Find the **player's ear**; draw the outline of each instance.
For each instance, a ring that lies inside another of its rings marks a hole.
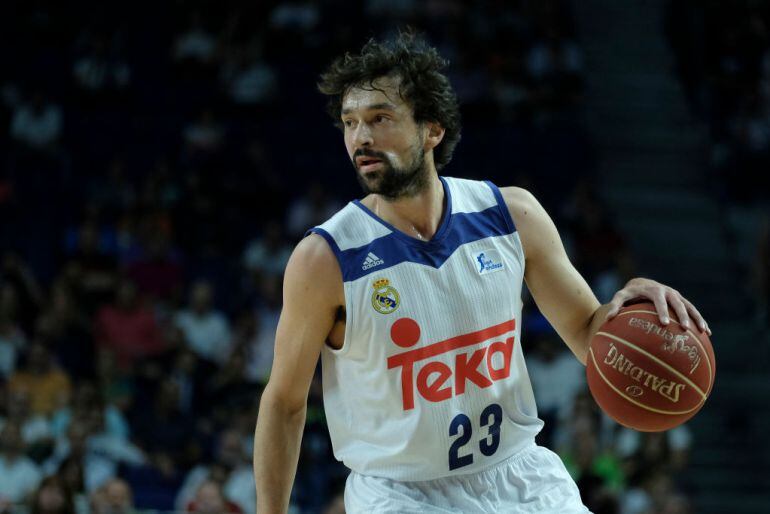
[[[430,150],[436,147],[442,140],[445,133],[445,130],[440,123],[428,121],[429,122],[425,122],[425,140],[424,144],[425,150]]]

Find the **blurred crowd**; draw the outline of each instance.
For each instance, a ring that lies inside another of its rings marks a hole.
[[[722,199],[729,232],[745,276],[749,277],[747,288],[756,300],[758,326],[770,327],[770,206],[770,64],[770,3],[747,0],[732,2],[681,0],[670,0],[667,19],[667,35],[676,56],[677,68],[693,112],[708,123],[710,135],[710,164],[712,171],[712,185],[717,197]]]
[[[448,174],[528,187],[540,198],[556,219],[573,260],[604,302],[633,274],[633,259],[592,185],[593,152],[580,122],[583,58],[566,1],[368,0],[362,2],[278,0],[245,3],[227,0],[218,2],[159,2],[147,11],[125,1],[91,5],[87,11],[52,2],[7,2],[0,6],[1,59],[0,80],[0,358],[0,512],[118,514],[145,510],[247,513],[256,511],[251,462],[258,401],[271,368],[273,339],[281,306],[282,272],[292,248],[305,232],[359,194],[339,133],[325,116],[322,97],[315,90],[317,75],[334,55],[358,48],[370,36],[386,37],[405,24],[420,29],[451,63],[448,73],[463,106],[463,136]],[[560,453],[594,513],[679,514],[693,512],[674,477],[686,466],[690,437],[686,427],[662,436],[619,430],[600,413],[587,392],[582,369],[527,298],[524,342],[541,415],[548,422],[540,441]],[[346,470],[332,458],[318,378],[313,382],[292,509],[296,513],[339,513]]]
[[[668,36],[674,50],[679,73],[693,110],[708,122],[712,143],[711,163],[726,195],[733,201],[743,203],[766,201],[770,183],[766,171],[770,165],[770,6],[763,2],[744,0],[729,3],[714,1],[704,3],[687,0],[671,0],[669,9]]]

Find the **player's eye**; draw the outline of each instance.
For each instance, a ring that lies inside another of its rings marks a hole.
[[[378,115],[375,117],[375,121],[376,123],[380,123],[388,119],[384,116],[382,115]]]

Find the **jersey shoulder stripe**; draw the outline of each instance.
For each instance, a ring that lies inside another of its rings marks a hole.
[[[356,201],[350,203],[325,223],[308,231],[317,233],[325,238],[333,250],[339,262],[344,281],[349,282],[405,262],[428,266],[438,270],[458,248],[466,244],[490,237],[505,236],[515,232],[515,226],[498,188],[493,183],[442,177],[450,204],[449,214],[433,239],[429,241],[421,241],[402,233],[379,218],[361,203]]]

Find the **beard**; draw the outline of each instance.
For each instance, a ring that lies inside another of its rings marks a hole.
[[[356,151],[353,158],[353,165],[356,171],[356,176],[365,194],[377,194],[389,201],[416,196],[426,188],[428,183],[428,171],[425,165],[425,157],[421,144],[417,144],[413,149],[410,162],[406,167],[400,168],[394,166],[387,156],[378,152],[364,149]],[[379,170],[363,174],[354,163],[357,156],[373,157],[380,160],[382,164]]]

